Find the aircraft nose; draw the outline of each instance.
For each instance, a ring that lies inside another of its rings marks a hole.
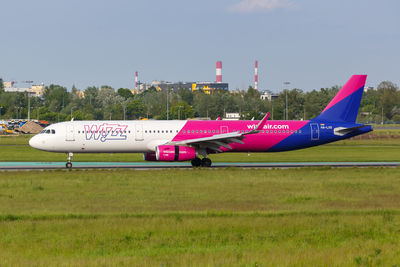
[[[32,137],[29,141],[29,145],[34,148],[37,149],[39,149],[40,144],[39,137],[36,135]]]

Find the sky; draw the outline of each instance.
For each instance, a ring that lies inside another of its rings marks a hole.
[[[388,80],[400,85],[400,15],[400,1],[396,0],[228,0],[171,0],[167,1],[151,0],[144,1],[128,0],[15,0],[1,2],[0,27],[0,76],[6,81],[17,81],[32,80],[36,83],[57,84],[65,86],[70,90],[73,85],[82,90],[89,86],[109,85],[115,88],[134,88],[134,71],[139,71],[139,81],[146,82],[161,80],[174,82],[181,81],[215,81],[215,66],[217,59],[223,62],[223,82],[229,83],[230,90],[243,89],[254,84],[254,60],[259,61],[259,89],[277,92],[283,89],[283,82],[290,82],[290,88],[299,88],[305,91],[344,84],[352,74],[368,74],[367,85],[376,87],[381,81]]]

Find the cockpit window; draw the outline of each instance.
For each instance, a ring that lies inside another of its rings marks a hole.
[[[55,130],[53,128],[51,131],[52,134],[55,134]]]
[[[46,132],[44,133],[49,134],[50,132],[50,130],[46,130]]]

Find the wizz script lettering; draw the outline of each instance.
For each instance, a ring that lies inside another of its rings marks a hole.
[[[86,140],[99,140],[102,142],[104,142],[108,140],[126,140],[127,137],[126,134],[127,125],[113,124],[104,123],[100,125],[92,124],[94,125],[84,125],[85,134]]]

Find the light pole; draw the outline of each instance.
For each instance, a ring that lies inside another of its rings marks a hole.
[[[2,115],[1,111],[3,107],[1,105],[0,107],[0,118],[1,120],[1,115]]]
[[[28,90],[28,121],[30,121],[30,93]]]
[[[286,105],[285,112],[285,116],[286,118],[284,119],[288,120],[288,90],[286,87],[286,90],[284,87],[286,94],[286,101],[285,99],[286,104],[284,105]],[[284,85],[287,87],[288,87],[289,84],[290,86],[290,82],[284,82]]]
[[[178,120],[180,120],[180,110],[182,106],[180,104],[178,107]]]
[[[169,86],[167,86],[167,98],[166,96],[167,100],[167,120],[169,120]]]

